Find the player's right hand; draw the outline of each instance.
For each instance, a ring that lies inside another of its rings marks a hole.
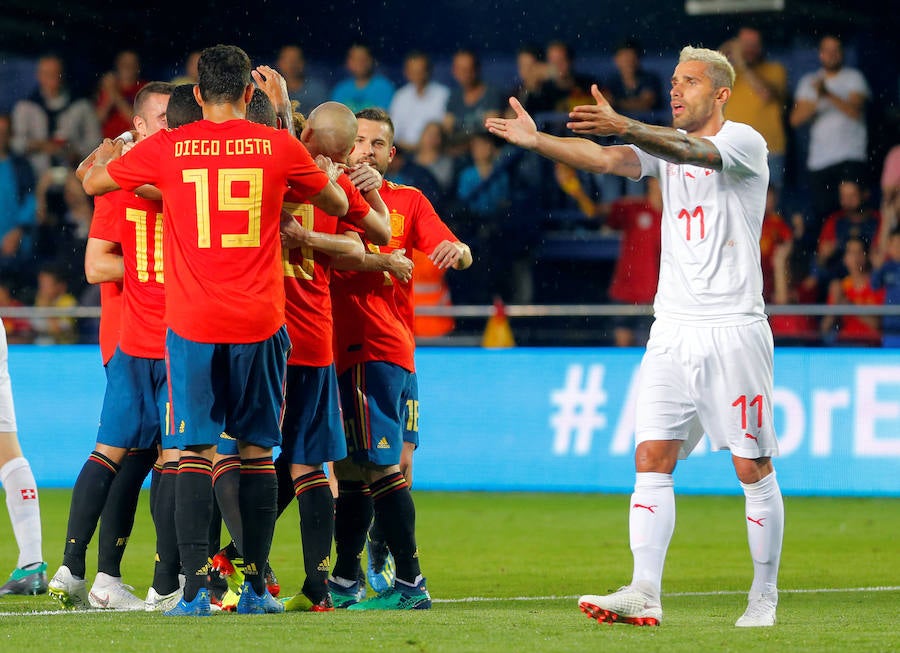
[[[538,131],[534,121],[521,104],[515,97],[509,97],[509,104],[517,116],[513,119],[495,117],[486,119],[485,126],[489,132],[515,145],[528,149],[536,148]]]

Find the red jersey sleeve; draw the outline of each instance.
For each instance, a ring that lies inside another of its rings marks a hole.
[[[115,192],[95,197],[93,215],[89,232],[89,238],[93,238],[116,243],[121,243],[120,225],[120,221],[116,219],[115,204]]]
[[[414,235],[412,246],[428,255],[432,253],[437,245],[446,240],[457,243],[458,239],[437,214],[431,202],[420,192],[416,192],[412,203],[413,207],[411,214],[416,216],[414,223]]]
[[[140,141],[126,154],[120,158],[109,163],[107,167],[107,171],[114,181],[123,189],[132,191],[138,187],[147,184],[157,185],[161,170],[161,158],[164,130]]]
[[[284,130],[277,131],[278,137],[286,140],[287,152],[291,162],[287,172],[287,182],[295,194],[304,198],[308,198],[320,192],[329,182],[328,176],[317,166],[303,144]]]
[[[341,222],[348,222],[357,224],[366,217],[371,209],[369,204],[352,182],[347,174],[343,174],[338,178],[337,182],[344,191],[348,199],[349,209],[346,215],[341,218]]]

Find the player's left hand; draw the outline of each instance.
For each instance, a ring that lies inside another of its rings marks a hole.
[[[462,250],[460,244],[445,240],[438,244],[428,257],[438,269],[447,269],[455,266],[462,256]]]
[[[377,190],[381,188],[383,181],[381,174],[372,166],[367,163],[360,163],[348,169],[348,174],[350,179],[362,194],[364,194],[373,190]]]
[[[570,120],[565,126],[578,134],[587,134],[607,136],[612,135],[619,135],[623,133],[627,124],[626,119],[615,111],[601,93],[597,85],[593,84],[591,88],[592,95],[596,101],[597,105],[578,105],[569,114]]]

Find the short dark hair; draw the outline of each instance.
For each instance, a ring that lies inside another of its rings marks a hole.
[[[517,55],[526,54],[531,56],[538,61],[544,61],[544,52],[540,48],[540,47],[532,43],[527,43],[520,46],[517,51]]]
[[[251,100],[247,108],[246,119],[252,122],[266,125],[270,127],[277,128],[278,124],[278,118],[273,104],[268,96],[262,89],[255,88]]]
[[[198,62],[199,82],[200,93],[203,100],[213,104],[226,104],[235,102],[240,99],[244,91],[251,82],[251,60],[244,50],[236,46],[219,44],[203,50]]]
[[[560,40],[553,40],[546,45],[546,50],[550,50],[552,48],[561,48],[566,54],[567,59],[570,61],[575,61],[575,52],[573,47],[568,43],[564,41]]]
[[[432,67],[432,62],[430,57],[425,51],[416,49],[408,52],[404,58],[404,63],[414,59],[421,59],[425,61],[427,70],[431,73]]]
[[[194,84],[183,84],[175,87],[171,93],[166,112],[167,125],[169,129],[174,129],[183,125],[198,121],[202,119],[202,109],[195,99],[193,90]]]
[[[389,114],[383,109],[375,107],[371,107],[358,111],[355,115],[358,121],[362,119],[377,122],[381,122],[387,124],[389,128],[391,137],[391,144],[393,144],[395,131],[394,126]]]
[[[134,104],[134,113],[140,115],[144,105],[149,95],[153,94],[168,95],[170,97],[175,87],[172,83],[160,81],[152,81],[143,86],[138,92],[135,97]]]
[[[618,43],[615,49],[616,53],[622,50],[633,50],[639,58],[643,57],[644,51],[640,43],[636,39],[628,38]]]

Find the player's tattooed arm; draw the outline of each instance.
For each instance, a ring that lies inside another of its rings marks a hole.
[[[570,112],[567,127],[577,134],[586,135],[619,136],[627,143],[633,144],[648,153],[668,161],[681,164],[687,163],[720,171],[722,167],[721,155],[716,147],[709,140],[688,135],[673,128],[649,125],[622,115],[613,110],[596,85],[592,85],[591,92],[596,102],[596,105],[579,105]]]
[[[721,154],[714,144],[708,139],[690,136],[672,128],[649,125],[635,120],[628,119],[628,124],[622,136],[627,143],[631,143],[648,153],[673,163],[694,165],[721,171],[723,166]]]

